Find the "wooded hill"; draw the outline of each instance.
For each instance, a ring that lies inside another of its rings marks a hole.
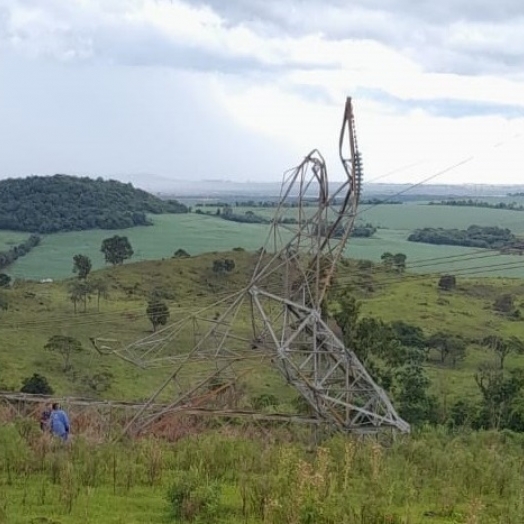
[[[163,200],[145,191],[134,188],[130,182],[126,184],[115,180],[92,179],[87,177],[76,177],[65,175],[55,175],[50,177],[36,176],[18,179],[9,179],[0,181],[0,229],[45,233],[93,229],[119,229],[142,225],[151,225],[146,214],[175,213],[188,213],[188,208],[175,200]]]

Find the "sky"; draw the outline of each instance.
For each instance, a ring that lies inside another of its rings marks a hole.
[[[389,183],[415,183],[524,184],[524,3],[520,0],[352,0],[62,0],[0,0],[0,177],[61,173],[121,178],[152,174],[175,180],[280,181],[284,171],[298,164],[311,149],[319,148],[328,162],[328,175],[335,181],[344,175],[337,159],[338,135],[346,96],[352,96],[358,141],[364,163],[365,180]]]

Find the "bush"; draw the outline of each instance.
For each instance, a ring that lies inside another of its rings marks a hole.
[[[212,482],[208,482],[196,471],[191,470],[177,472],[175,480],[169,489],[167,495],[170,508],[170,516],[177,520],[184,522],[211,522],[221,513],[220,502],[220,485],[217,481]]]
[[[173,258],[189,258],[190,256],[190,254],[186,251],[183,249],[179,249],[174,253]]]
[[[4,273],[0,273],[0,287],[5,288],[10,286],[11,282],[11,277],[8,275]]]
[[[274,395],[265,393],[252,398],[252,404],[255,410],[262,410],[265,408],[278,406],[279,402],[278,398]]]
[[[509,313],[513,310],[514,304],[514,297],[510,294],[504,294],[497,298],[493,304],[493,308],[497,311],[503,313]]]
[[[23,393],[34,394],[47,395],[51,395],[55,392],[48,382],[47,378],[35,372],[31,377],[28,377],[23,380],[23,385],[20,391]]]
[[[444,291],[449,291],[455,288],[456,286],[456,277],[453,275],[443,275],[439,280],[438,285],[439,289],[446,290]]]

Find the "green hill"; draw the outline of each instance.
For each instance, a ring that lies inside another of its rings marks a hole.
[[[69,286],[75,279],[46,284],[17,280],[13,287],[2,291],[8,308],[0,312],[2,345],[0,349],[0,384],[18,391],[24,378],[39,372],[47,377],[57,394],[98,396],[114,399],[146,399],[171,370],[167,368],[142,370],[111,354],[99,355],[88,341],[99,336],[117,349],[148,336],[153,329],[146,314],[148,297],[160,294],[170,308],[170,322],[178,321],[239,289],[249,281],[256,255],[248,252],[232,251],[227,253],[209,253],[199,256],[132,263],[93,272],[88,278],[106,283],[108,298],[101,297],[99,308],[96,294],[74,313]],[[497,353],[479,344],[480,340],[493,334],[508,338],[520,335],[522,323],[517,316],[502,313],[493,307],[500,297],[510,294],[515,297],[514,312],[521,307],[522,281],[517,279],[471,279],[459,277],[456,289],[445,292],[437,288],[438,277],[430,275],[396,274],[386,271],[380,265],[361,267],[356,261],[345,260],[337,277],[336,291],[349,288],[362,304],[362,316],[376,318],[388,323],[399,321],[421,329],[427,339],[441,330],[460,338],[468,345],[462,359],[455,361],[449,357],[442,363],[438,349],[430,350],[424,365],[431,381],[431,390],[443,401],[441,417],[445,419],[452,404],[461,398],[475,401],[481,396],[474,378],[479,365],[488,362],[497,366]],[[269,362],[249,371],[244,380],[246,402],[263,394],[276,395],[283,405],[289,405],[297,393],[284,384],[279,374]],[[85,350],[72,355],[72,369],[64,374],[60,355],[43,349],[52,335],[70,336],[80,341]],[[181,333],[173,347],[178,352],[187,352],[195,342],[196,333]],[[226,257],[235,260],[235,269],[229,274],[213,273],[213,261]],[[524,356],[513,352],[507,357],[506,368],[509,372],[523,365]],[[250,334],[249,310],[239,320],[242,340]],[[215,307],[209,314],[217,314],[221,308]],[[250,344],[246,342],[246,353],[251,350]]]
[[[55,175],[50,177],[34,176],[18,179],[9,179],[0,181],[0,229],[46,234],[62,231],[75,231],[91,229],[119,229],[150,224],[146,214],[177,213],[188,213],[188,208],[175,200],[162,200],[142,190],[134,188],[132,184],[127,184],[113,180],[93,179],[86,177],[76,177],[64,175]]]

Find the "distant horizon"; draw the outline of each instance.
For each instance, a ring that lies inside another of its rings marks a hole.
[[[257,185],[281,185],[283,180],[279,179],[264,181],[246,179],[206,178],[170,178],[164,175],[134,173],[113,175],[97,174],[56,172],[58,173],[48,174],[32,173],[24,175],[10,175],[0,178],[0,182],[11,179],[15,179],[33,177],[51,177],[59,175],[69,176],[81,178],[86,177],[93,179],[100,178],[107,180],[114,180],[126,183],[132,183],[139,177],[141,182],[151,178],[167,183],[171,183],[198,184],[203,182],[216,184]],[[401,186],[432,187],[524,187],[524,183],[498,183],[494,182],[490,183],[482,182],[444,182],[440,183],[436,182],[380,182],[371,180],[367,183],[364,177],[364,185],[383,186]],[[340,183],[344,179],[334,178],[329,180],[329,183]]]

